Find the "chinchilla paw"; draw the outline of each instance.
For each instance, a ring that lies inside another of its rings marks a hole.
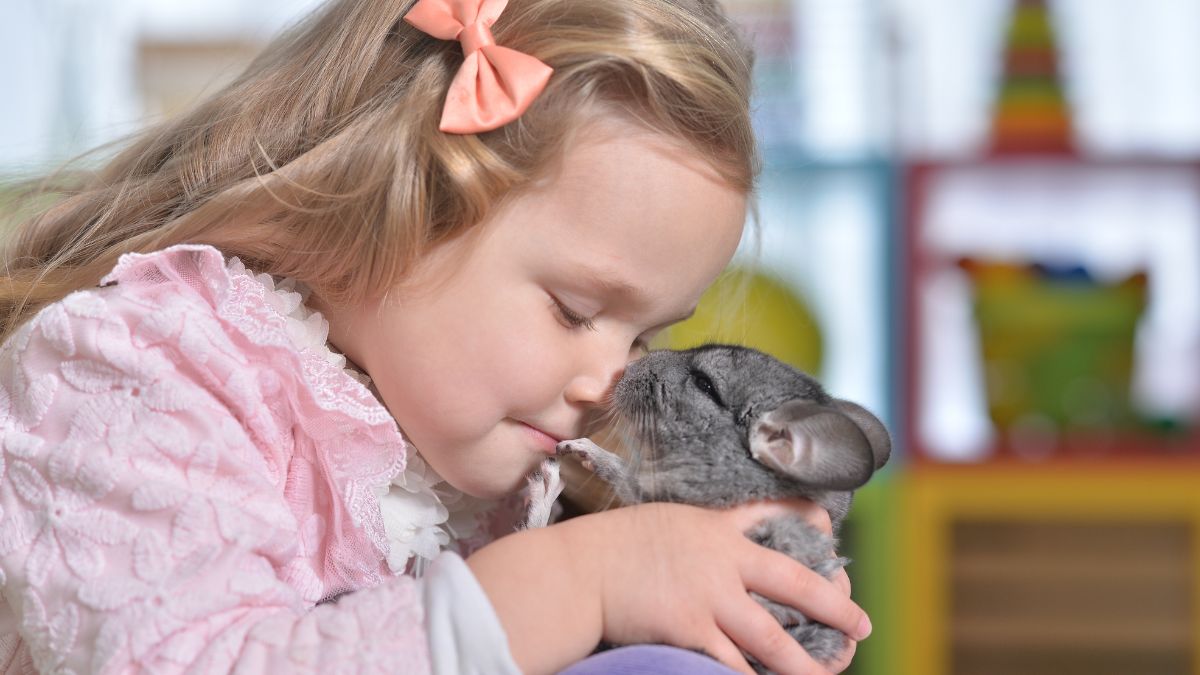
[[[565,487],[560,475],[560,466],[557,460],[549,457],[527,480],[526,502],[527,508],[527,514],[524,529],[538,528],[546,526],[549,522],[555,502]]]

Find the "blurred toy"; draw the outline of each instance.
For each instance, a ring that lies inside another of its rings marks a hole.
[[[991,151],[995,154],[1026,153],[1056,154],[1073,152],[1073,135],[1069,109],[1058,70],[1058,58],[1052,21],[1044,0],[1017,0],[1006,36],[1003,73],[992,119]]]
[[[660,344],[671,349],[685,349],[707,343],[735,344],[755,348],[806,372],[819,374],[823,355],[823,340],[821,330],[812,311],[798,294],[781,281],[760,269],[732,267],[719,277],[702,298],[693,317],[669,329]]]
[[[1097,281],[1080,266],[1055,267],[1033,264],[1025,265],[964,259],[959,265],[970,274],[974,287],[974,314],[978,326],[989,413],[994,425],[1011,440],[1030,430],[1052,439],[1060,432],[1095,432],[1099,438],[1137,422],[1130,396],[1136,330],[1146,305],[1147,274],[1138,272],[1117,284]]]

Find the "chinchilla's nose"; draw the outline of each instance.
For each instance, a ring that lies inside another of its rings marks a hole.
[[[628,364],[614,391],[616,401],[625,405],[643,407],[660,403],[664,395],[663,391],[673,367],[679,365],[683,360],[679,353],[669,350],[658,350],[650,353]]]
[[[621,377],[617,382],[614,393],[618,400],[644,396],[649,393],[652,388],[655,379],[652,366],[645,363],[651,356],[645,356],[628,364]]]

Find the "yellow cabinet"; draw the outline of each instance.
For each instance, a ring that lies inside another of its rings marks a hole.
[[[903,667],[894,672],[928,675],[1071,675],[1200,673],[1197,572],[1200,568],[1200,464],[1178,466],[1106,465],[1102,468],[1005,466],[921,467],[898,480],[895,520],[902,559],[897,571],[896,643]]]

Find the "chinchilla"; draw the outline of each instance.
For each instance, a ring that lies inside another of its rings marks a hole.
[[[661,500],[710,507],[727,507],[756,500],[804,497],[827,509],[836,533],[849,509],[853,491],[867,482],[889,459],[891,443],[887,429],[874,415],[855,403],[831,397],[814,378],[762,352],[740,346],[708,345],[684,351],[656,351],[631,364],[615,386],[610,412],[615,428],[624,428],[637,457],[631,462],[584,439],[565,441],[558,446],[559,455],[575,455],[601,479],[607,482],[624,505]],[[835,554],[835,539],[813,527],[796,515],[768,520],[746,534],[754,541],[787,554],[828,578],[849,561]],[[754,596],[816,660],[828,663],[845,647],[845,637],[840,631],[809,619],[797,610]],[[750,662],[760,672],[768,672],[759,663]]]

